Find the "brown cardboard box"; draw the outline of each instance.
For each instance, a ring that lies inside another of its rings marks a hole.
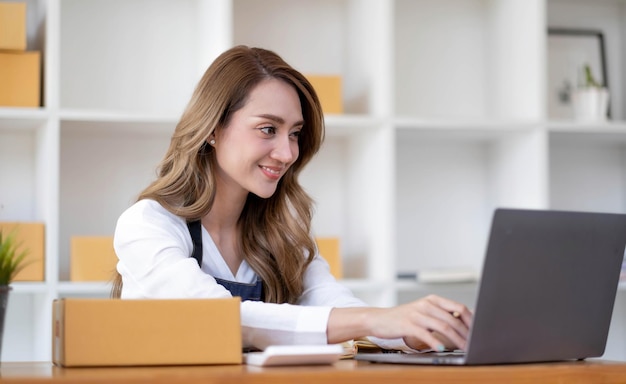
[[[32,107],[36,107],[40,106],[40,95],[41,73],[40,52],[36,51],[16,52],[5,51],[0,53],[0,106]]]
[[[191,365],[216,364],[242,364],[242,344],[240,318],[240,299],[235,297],[226,299],[144,300],[98,299],[56,299],[53,304],[53,363],[64,367],[99,366]]]
[[[0,49],[9,50],[17,50],[22,51],[26,50],[27,44],[26,21],[26,2],[0,2]]]
[[[70,281],[110,281],[114,275],[116,265],[118,260],[113,247],[113,236],[73,236],[70,241]]]
[[[343,113],[342,84],[342,78],[339,76],[329,76],[305,75],[314,88],[320,100],[324,114],[339,114]]]
[[[45,250],[44,246],[45,242],[44,224],[37,222],[0,222],[0,230],[4,236],[15,230],[16,242],[22,245],[18,248],[18,252],[27,251],[27,255],[25,258],[25,266],[15,277],[13,281],[44,281]]]
[[[315,239],[317,244],[319,253],[328,263],[330,267],[331,274],[337,279],[341,279],[343,276],[342,263],[340,251],[340,243],[339,238],[335,237],[318,237]]]

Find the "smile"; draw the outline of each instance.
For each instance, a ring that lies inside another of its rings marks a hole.
[[[272,180],[276,180],[280,179],[281,175],[281,169],[271,168],[264,166],[260,166],[261,169],[266,176]]]
[[[275,175],[279,175],[281,171],[273,169],[263,166],[261,166],[262,169],[270,173]]]

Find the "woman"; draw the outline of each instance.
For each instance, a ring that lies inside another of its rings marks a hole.
[[[202,77],[174,133],[168,150],[160,165],[157,179],[141,193],[137,202],[119,217],[114,242],[119,261],[113,296],[125,298],[215,298],[242,296],[241,317],[244,346],[262,349],[271,344],[326,344],[367,337],[382,347],[400,349],[423,348],[443,349],[445,345],[464,349],[472,314],[464,305],[433,295],[409,304],[387,309],[368,307],[332,278],[327,263],[318,255],[311,233],[312,201],[298,183],[298,175],[320,147],[324,134],[323,116],[319,101],[310,83],[274,53],[263,49],[237,46],[220,55]]]

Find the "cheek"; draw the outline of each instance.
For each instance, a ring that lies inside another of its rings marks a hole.
[[[298,142],[294,142],[291,146],[291,150],[293,157],[293,162],[295,162],[299,156],[299,144]]]

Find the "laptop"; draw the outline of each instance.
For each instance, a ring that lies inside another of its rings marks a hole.
[[[385,363],[465,365],[480,365],[579,360],[604,355],[626,244],[626,214],[539,210],[501,209],[494,212],[467,349],[463,352],[439,353],[357,353],[354,359]]]

